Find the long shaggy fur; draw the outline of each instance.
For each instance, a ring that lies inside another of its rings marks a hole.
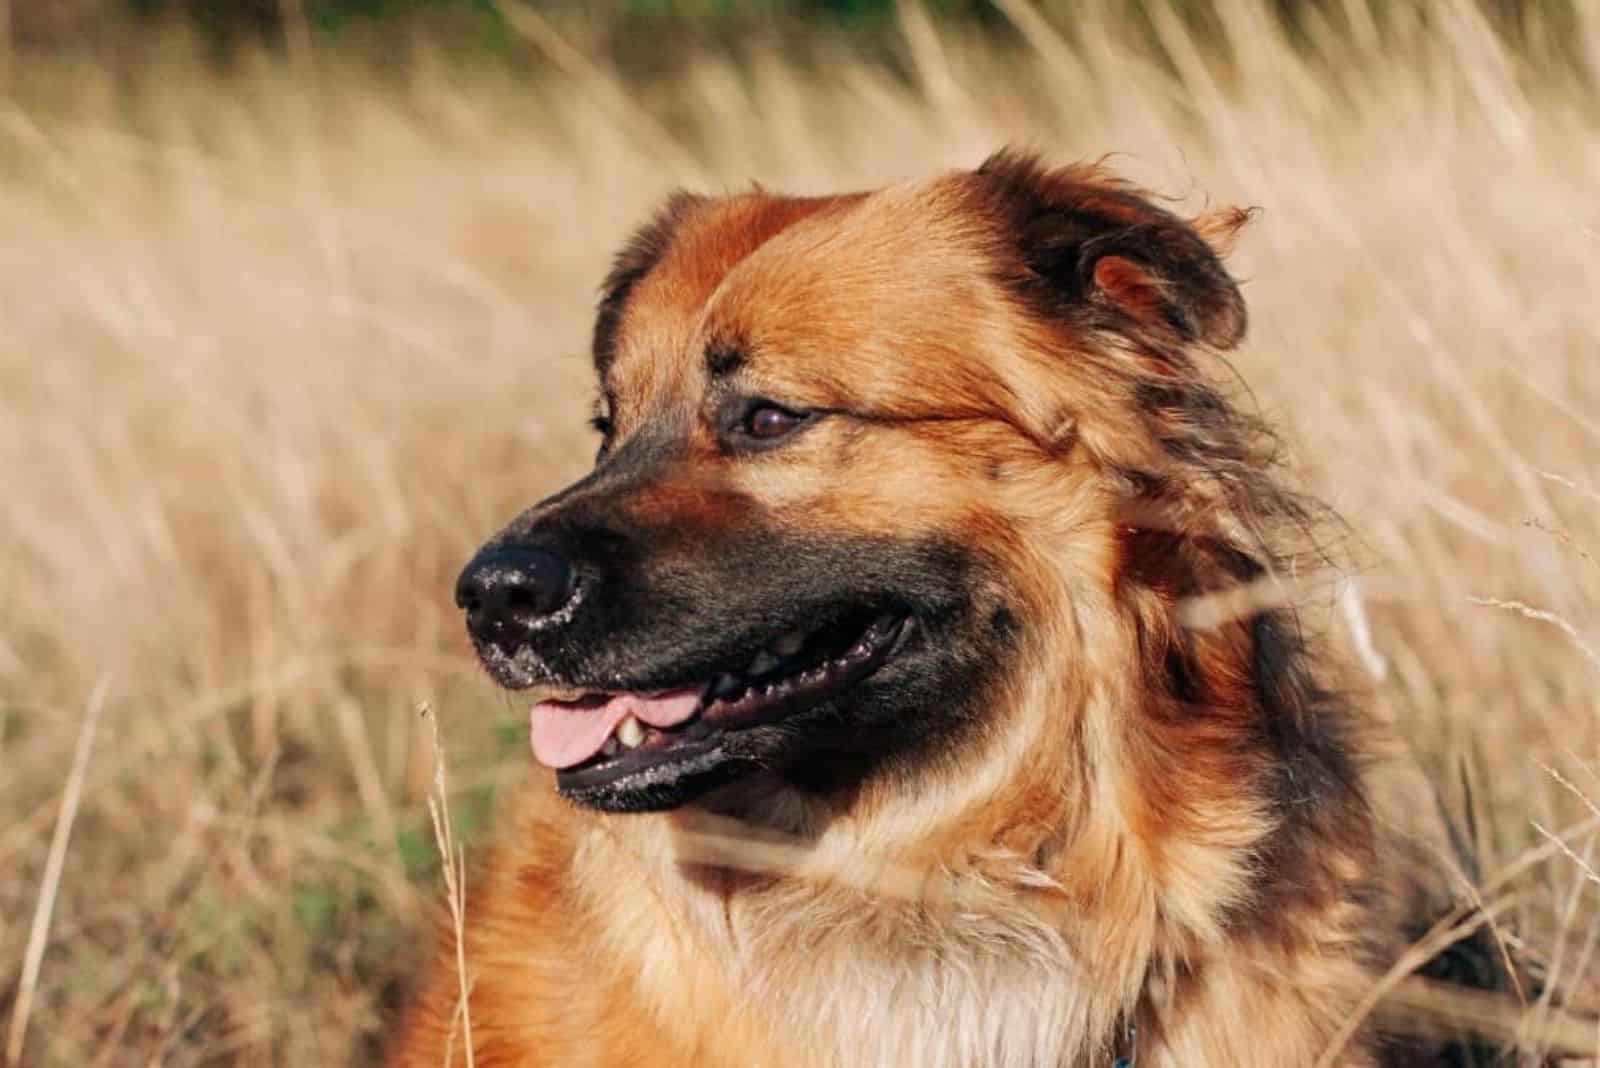
[[[466,911],[476,1065],[759,1065],[846,1068],[1097,1068],[1129,1055],[1140,1068],[1313,1065],[1394,953],[1403,925],[1367,783],[1378,744],[1362,714],[1338,697],[1285,596],[1289,579],[1317,562],[1321,512],[1280,480],[1271,433],[1221,387],[1219,355],[1245,333],[1245,305],[1219,258],[1247,217],[1232,211],[1182,221],[1094,165],[1056,168],[1006,152],[973,171],[841,198],[677,197],[624,251],[604,290],[595,342],[602,387],[623,435],[712,388],[717,352],[751,352],[769,390],[793,389],[861,418],[761,464],[730,462],[690,430],[683,465],[639,493],[638,509],[666,523],[738,524],[729,499],[800,525],[817,538],[937,536],[975,549],[996,589],[992,625],[1007,637],[993,675],[947,740],[826,789],[759,774],[670,813],[606,815],[575,810],[535,774]],[[393,1054],[396,1067],[465,1063],[455,1025],[454,951],[446,949]],[[1363,1027],[1334,1062],[1350,1068],[1421,1061]]]

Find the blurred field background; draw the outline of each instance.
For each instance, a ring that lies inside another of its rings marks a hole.
[[[426,812],[431,708],[449,751],[452,813],[472,855],[500,788],[528,769],[525,712],[477,675],[449,597],[455,571],[488,532],[589,463],[587,335],[597,282],[626,231],[672,187],[820,192],[968,166],[1010,141],[1062,160],[1101,157],[1189,209],[1234,202],[1263,209],[1232,262],[1252,307],[1252,337],[1235,361],[1311,484],[1349,520],[1371,641],[1356,670],[1369,699],[1402,727],[1470,839],[1505,943],[1548,993],[1527,992],[1526,1045],[1552,1003],[1594,1011],[1600,709],[1600,7],[1586,2],[1103,0],[1082,4],[744,3],[527,4],[519,2],[0,0],[0,1016],[10,1065],[369,1064],[423,955],[442,880]]]

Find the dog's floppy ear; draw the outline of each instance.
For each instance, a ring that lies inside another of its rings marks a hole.
[[[1022,270],[1021,286],[1054,314],[1220,348],[1231,348],[1244,336],[1247,318],[1243,298],[1218,256],[1250,215],[1240,210],[1208,215],[1195,226],[1156,206],[1131,187],[1089,165],[1050,169],[1033,157],[1007,150],[988,158],[975,174],[1014,242]]]

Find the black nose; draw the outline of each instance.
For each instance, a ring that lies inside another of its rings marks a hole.
[[[469,562],[456,582],[455,601],[466,613],[469,630],[479,641],[496,643],[512,652],[530,626],[560,610],[572,598],[575,576],[571,565],[560,554],[544,549],[501,547],[481,552]]]

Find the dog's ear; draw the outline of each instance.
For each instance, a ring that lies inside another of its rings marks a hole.
[[[1246,333],[1246,309],[1238,288],[1218,257],[1250,215],[1238,210],[1212,214],[1192,224],[1156,206],[1131,187],[1088,165],[1049,169],[1032,156],[1004,150],[986,160],[974,175],[1015,245],[1022,276],[1017,283],[1052,313],[1100,325],[1119,326],[1181,342],[1198,342],[1224,349],[1236,345]]]

